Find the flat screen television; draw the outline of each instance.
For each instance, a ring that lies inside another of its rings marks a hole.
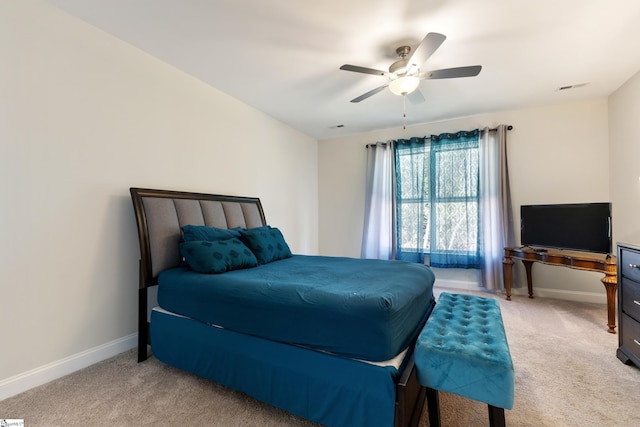
[[[570,204],[521,205],[521,245],[532,247],[544,247],[579,251],[612,254],[612,236],[611,203],[579,203]]]

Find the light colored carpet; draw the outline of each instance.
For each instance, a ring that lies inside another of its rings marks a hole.
[[[507,426],[580,426],[640,426],[640,369],[622,364],[616,357],[617,336],[606,332],[606,307],[602,305],[517,296],[510,302],[498,295],[515,369],[516,379],[515,407],[506,413]],[[167,366],[152,358],[141,364],[136,364],[136,354],[132,350],[60,379],[0,402],[0,418],[22,418],[28,427],[48,426],[140,426],[163,425],[205,426],[318,427],[313,423],[303,420],[214,383]],[[487,426],[488,422],[487,405],[449,394],[441,393],[442,426]],[[420,427],[429,426],[427,415],[423,414]]]

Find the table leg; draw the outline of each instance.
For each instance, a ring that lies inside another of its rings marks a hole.
[[[606,293],[607,304],[608,320],[608,332],[615,334],[616,322],[616,304],[617,282],[617,277],[612,275],[606,275],[601,281],[605,287]]]
[[[504,284],[506,293],[506,299],[510,301],[511,300],[512,278],[512,269],[514,262],[510,257],[504,257],[503,262]]]
[[[532,273],[532,266],[534,262],[535,261],[524,260],[522,261],[525,267],[527,280],[528,292],[529,298],[534,298],[533,294]]]

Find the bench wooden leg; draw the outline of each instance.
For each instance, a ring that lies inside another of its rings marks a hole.
[[[491,427],[506,427],[504,408],[501,408],[490,405],[488,405],[489,418]]]
[[[426,394],[428,407],[429,423],[429,427],[441,427],[440,419],[439,396],[438,391],[432,388],[426,387]]]
[[[426,387],[426,395],[428,407],[429,425],[431,427],[441,427],[441,423],[438,390],[432,388]],[[488,404],[489,420],[490,427],[506,427],[505,415],[504,408],[499,408]]]

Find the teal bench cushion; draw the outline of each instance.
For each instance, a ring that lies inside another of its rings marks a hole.
[[[501,408],[509,409],[513,408],[515,383],[513,365],[498,303],[495,299],[470,295],[442,293],[432,313],[417,340],[415,351],[415,358],[418,380],[423,386],[456,394]]]

